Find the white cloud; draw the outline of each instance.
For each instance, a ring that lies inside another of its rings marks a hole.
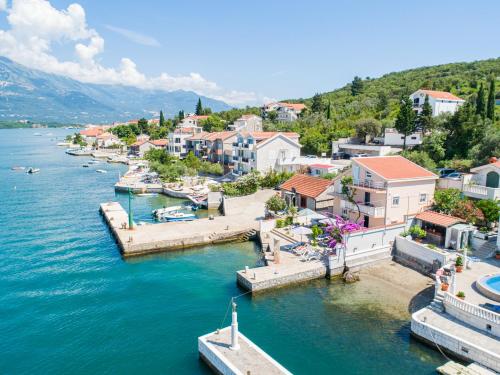
[[[117,68],[104,67],[99,61],[99,55],[104,52],[105,41],[98,32],[87,25],[85,11],[79,4],[70,4],[66,10],[57,10],[46,0],[13,0],[10,9],[4,0],[0,0],[0,11],[6,11],[9,29],[4,30],[0,29],[0,54],[29,67],[52,73],[64,75],[83,82],[110,84],[121,84],[168,91],[177,90],[193,91],[199,94],[222,100],[233,105],[238,105],[262,103],[265,98],[252,92],[243,92],[232,90],[227,90],[208,80],[198,73],[192,73],[182,76],[173,76],[163,72],[158,77],[149,77],[141,72],[130,58],[123,57]],[[124,29],[106,26],[111,30],[119,33],[138,43],[154,45],[157,41],[153,38]],[[55,43],[73,46],[75,58],[69,61],[62,61],[53,54],[51,47]]]
[[[123,28],[117,27],[109,25],[104,26],[109,30],[123,36],[129,40],[135,43],[147,46],[155,47],[159,47],[160,43],[153,37],[146,35],[130,30]]]

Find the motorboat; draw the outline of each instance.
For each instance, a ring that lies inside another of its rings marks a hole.
[[[156,196],[159,194],[157,193],[139,193],[135,195],[139,196]]]
[[[37,168],[30,167],[26,172],[26,173],[31,174],[39,173],[41,171],[39,170],[41,169]]]
[[[24,170],[27,168],[20,166],[14,166],[10,169],[13,170]]]
[[[86,163],[88,164],[97,164],[101,163],[97,160],[91,160]]]
[[[102,169],[97,169],[96,172],[99,173],[107,173],[107,171]]]
[[[83,164],[82,167],[87,168],[90,166],[87,164]]]
[[[173,211],[175,212],[166,213],[160,218],[168,222],[187,221],[191,221],[196,219],[196,215],[194,214],[188,213],[184,213],[177,211]]]
[[[153,213],[152,211],[153,216],[159,218],[168,213],[178,211],[182,209],[182,207],[180,206],[172,206],[170,207],[166,207],[158,209],[153,210]]]

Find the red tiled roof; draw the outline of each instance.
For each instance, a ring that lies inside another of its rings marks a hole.
[[[332,184],[331,180],[300,174],[294,176],[285,182],[281,185],[281,189],[285,190],[290,191],[294,188],[298,194],[314,198],[318,197],[322,193]]]
[[[254,117],[258,117],[257,115],[251,114],[245,114],[241,116],[240,119],[246,120],[251,118]]]
[[[422,89],[418,91],[420,91],[427,95],[436,99],[449,100],[458,101],[462,101],[464,100],[448,92]]]
[[[104,132],[102,128],[96,127],[92,127],[94,128],[88,128],[84,130],[80,131],[80,134],[84,136],[93,137],[95,137],[103,133]]]
[[[133,143],[133,145],[132,143],[130,147],[138,147],[142,145],[147,142],[149,141],[137,141]]]
[[[300,103],[294,103],[280,102],[279,105],[292,109],[301,111],[302,110],[306,108],[306,107],[304,104]]]
[[[387,180],[400,180],[411,179],[432,178],[436,179],[438,178],[435,174],[420,166],[401,156],[382,156],[378,157],[362,157],[352,158],[352,160],[374,173]]]
[[[154,140],[148,141],[151,143],[156,146],[166,146],[168,144],[168,140],[166,139],[156,139],[158,140]]]
[[[456,217],[444,214],[433,211],[425,211],[418,214],[417,213],[416,218],[423,221],[446,228],[458,223],[464,223],[464,220]]]
[[[334,166],[333,165],[325,164],[313,164],[309,166],[312,168],[323,169],[327,169],[334,168]]]
[[[293,132],[250,132],[242,131],[244,132],[240,132],[246,136],[252,136],[254,139],[259,140],[264,140],[272,137],[278,134],[282,134],[290,138],[298,138],[300,134]]]
[[[191,115],[193,116],[188,116],[183,119],[192,119],[203,120],[208,118],[210,116],[206,115]]]

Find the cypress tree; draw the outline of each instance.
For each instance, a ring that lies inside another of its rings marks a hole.
[[[322,96],[318,93],[317,93],[313,96],[312,100],[311,109],[312,112],[319,113],[323,112],[325,109],[324,101],[323,100]]]
[[[203,113],[203,109],[201,101],[201,98],[199,98],[196,106],[195,114],[198,115],[202,115]]]
[[[159,126],[162,127],[164,126],[165,121],[164,116],[162,110],[160,110]]]
[[[476,101],[476,114],[479,115],[484,118],[485,116],[485,96],[483,84],[481,83],[477,96]]]
[[[327,111],[326,116],[329,121],[331,118],[331,103],[332,102],[328,101]]]
[[[489,91],[488,96],[486,108],[486,117],[492,120],[494,120],[495,114],[495,80],[493,77],[490,81]]]
[[[351,84],[351,95],[354,96],[361,94],[363,90],[363,84],[362,80],[359,76],[355,76]]]
[[[184,110],[180,110],[178,114],[178,117],[181,122],[184,118]]]
[[[428,95],[426,95],[422,109],[418,117],[418,123],[421,129],[422,133],[422,135],[425,135],[426,130],[428,130],[432,128],[433,121],[432,116],[432,108],[429,102],[429,98]]]
[[[415,111],[414,113],[412,102],[408,95],[404,94],[403,95],[400,102],[400,108],[395,122],[395,126],[396,130],[404,136],[403,145],[403,149],[406,149],[406,139],[408,135],[412,134],[415,130]]]

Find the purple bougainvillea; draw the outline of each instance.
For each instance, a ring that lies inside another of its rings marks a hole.
[[[339,216],[335,216],[335,217],[327,226],[325,231],[328,236],[327,240],[328,246],[331,250],[336,249],[337,245],[345,246],[346,236],[350,233],[361,229],[362,225],[358,223],[343,218]]]

